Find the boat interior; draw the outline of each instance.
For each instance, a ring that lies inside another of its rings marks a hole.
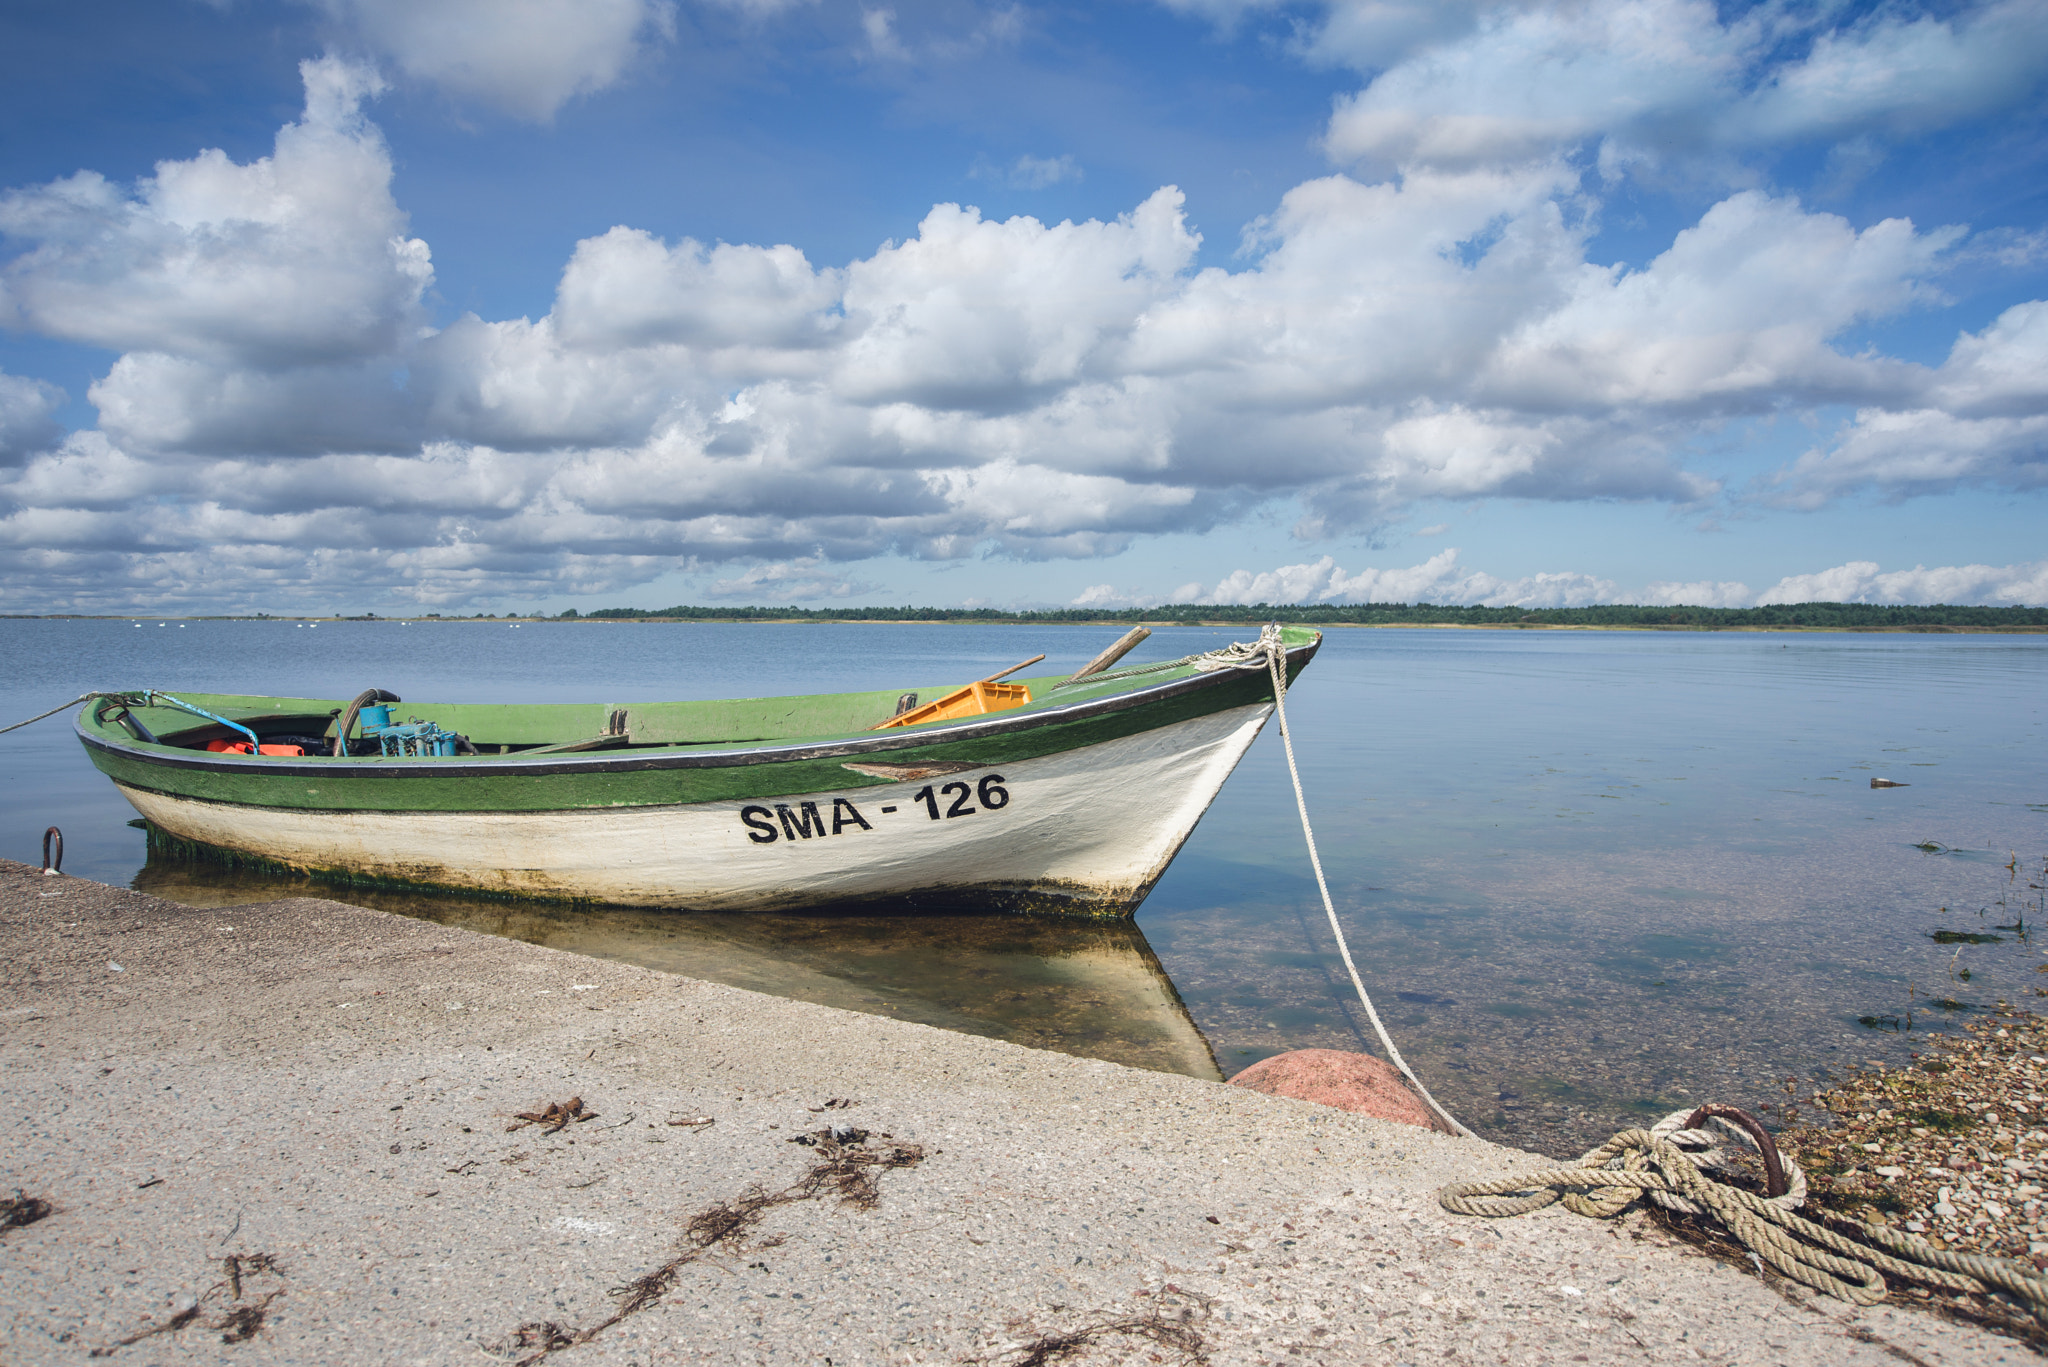
[[[1058,706],[1114,691],[1151,686],[1198,672],[1188,660],[1155,664],[1136,677],[1107,671],[1090,677],[1059,674],[994,683],[1024,666],[963,685],[829,694],[691,701],[561,704],[407,702],[376,688],[348,700],[154,692],[102,697],[86,712],[85,726],[108,738],[196,750],[289,757],[334,755],[336,734],[346,734],[349,757],[422,757],[523,755],[705,746],[729,747],[850,736],[892,727],[914,728],[986,713]],[[1282,635],[1289,647],[1312,642],[1316,632],[1291,628]]]
[[[621,704],[521,704],[405,703],[396,700],[384,705],[390,721],[366,730],[359,714],[350,727],[350,755],[375,756],[389,751],[378,731],[433,726],[441,733],[461,737],[467,745],[450,752],[482,755],[556,753],[776,742],[865,732],[893,719],[903,696],[935,697],[933,689],[776,698]],[[266,754],[329,754],[350,705],[347,701],[182,693],[177,697],[223,720],[210,720],[157,699],[154,706],[138,707],[114,703],[93,710],[98,729],[134,740],[186,749],[249,753],[251,731]],[[1035,695],[1061,680],[1056,676],[1026,683]]]

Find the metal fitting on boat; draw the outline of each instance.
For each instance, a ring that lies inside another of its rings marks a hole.
[[[393,723],[389,706],[378,705],[364,708],[360,715],[362,736],[378,740],[381,754],[386,757],[447,757],[457,755],[467,744],[467,738],[441,728],[438,724],[414,717],[405,723]]]

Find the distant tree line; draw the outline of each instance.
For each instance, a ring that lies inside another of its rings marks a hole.
[[[998,623],[1170,623],[1365,625],[1561,626],[1703,630],[1786,628],[1872,630],[2009,629],[2048,628],[2048,607],[1908,606],[1815,602],[1748,608],[1675,607],[1615,605],[1549,609],[1418,604],[1228,606],[1193,604],[1111,610],[1072,608],[1023,611],[875,606],[840,608],[675,606],[663,609],[607,608],[580,615],[594,619],[709,621],[864,621]],[[572,609],[561,617],[578,618]]]

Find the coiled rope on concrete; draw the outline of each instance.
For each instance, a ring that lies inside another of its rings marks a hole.
[[[1785,1163],[1791,1182],[1786,1192],[1767,1196],[1712,1178],[1709,1172],[1730,1167],[1717,1142],[1723,1137],[1750,1138],[1736,1126],[1715,1123],[1689,1128],[1705,1110],[1734,1113],[1734,1107],[1674,1113],[1651,1130],[1626,1129],[1583,1156],[1577,1165],[1482,1182],[1453,1184],[1438,1191],[1439,1202],[1453,1213],[1492,1218],[1520,1215],[1559,1203],[1578,1214],[1605,1219],[1619,1215],[1644,1197],[1672,1209],[1708,1216],[1720,1222],[1764,1267],[1819,1292],[1859,1305],[1877,1304],[1888,1294],[1885,1274],[1951,1292],[1982,1293],[1993,1287],[2019,1299],[2038,1320],[2048,1314],[2048,1281],[2027,1265],[2010,1260],[1946,1250],[1885,1226],[1852,1221],[1860,1237],[1856,1239],[1796,1214],[1807,1192],[1796,1163]]]

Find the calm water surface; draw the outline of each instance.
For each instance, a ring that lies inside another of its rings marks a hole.
[[[1768,1101],[1778,1079],[1906,1054],[2000,999],[2029,1005],[2048,976],[2042,885],[2048,850],[2048,773],[2042,761],[2048,637],[1522,632],[1338,629],[1290,698],[1312,813],[1346,931],[1401,1048],[1448,1106],[1489,1136],[1562,1155],[1606,1136],[1618,1123],[1693,1100]],[[1370,1048],[1307,871],[1276,735],[1268,728],[1130,928],[981,917],[913,919],[563,911],[447,898],[341,893],[394,911],[813,1001],[1200,1076],[1226,1075],[1284,1048]],[[882,688],[983,675],[1044,650],[1048,669],[1076,667],[1118,633],[1110,628],[928,626],[222,622],[158,624],[0,620],[0,725],[98,687],[346,696],[379,685],[417,703],[437,700],[614,702]],[[44,826],[64,828],[68,871],[203,906],[319,890],[198,865],[148,865],[132,812],[88,763],[63,718],[0,738],[0,854],[35,863]],[[1172,657],[1252,633],[1177,627],[1159,631],[1131,661]],[[1912,785],[1872,791],[1872,775]]]

